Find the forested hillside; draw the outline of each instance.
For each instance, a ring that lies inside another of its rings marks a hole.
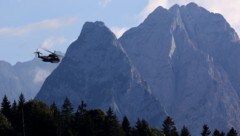
[[[78,107],[78,108],[75,112],[70,100],[67,97],[64,101],[60,109],[54,103],[49,106],[44,103],[40,101],[35,100],[31,100],[26,102],[24,96],[21,94],[18,101],[15,101],[11,104],[6,95],[1,102],[0,125],[0,135],[3,136],[180,136],[190,136],[190,130],[184,126],[180,129],[178,131],[172,118],[168,116],[162,124],[162,128],[154,128],[148,125],[148,122],[143,119],[138,119],[135,124],[130,124],[126,116],[122,119],[118,119],[111,108],[110,108],[105,112],[99,109],[88,109],[86,103],[82,101]],[[206,124],[203,126],[201,136],[211,136],[211,131]],[[214,136],[225,136],[225,133],[218,130],[214,130],[212,134]],[[237,132],[232,128],[227,134],[227,136],[237,136]]]

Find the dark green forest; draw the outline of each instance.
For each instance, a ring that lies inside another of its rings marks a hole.
[[[105,112],[99,109],[93,109],[89,110],[86,103],[82,101],[75,112],[70,101],[67,97],[60,108],[57,107],[55,103],[53,103],[49,106],[42,102],[37,100],[33,100],[25,101],[24,95],[22,93],[19,97],[18,101],[14,101],[11,103],[5,95],[1,103],[0,122],[0,136],[191,136],[191,132],[188,128],[184,126],[179,130],[175,127],[175,124],[172,118],[168,116],[162,123],[161,128],[155,128],[150,126],[146,120],[142,119],[137,119],[136,123],[131,125],[127,117],[123,117],[121,122],[114,113],[112,109],[110,108]],[[223,132],[216,129],[212,132],[206,124],[201,128],[202,132],[198,135],[207,136],[237,136],[238,134],[234,128],[230,129],[226,134]]]

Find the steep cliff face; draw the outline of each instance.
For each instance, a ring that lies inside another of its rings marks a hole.
[[[141,77],[132,64],[122,48],[121,45],[112,32],[101,22],[94,22],[96,23],[87,22],[83,27],[82,31],[77,40],[70,45],[62,62],[59,66],[46,80],[36,98],[41,100],[50,104],[54,101],[59,105],[61,105],[64,99],[67,97],[71,100],[75,108],[79,105],[82,100],[83,100],[87,103],[89,108],[100,108],[106,110],[111,106],[120,118],[126,114],[133,123],[138,118],[144,118],[153,124],[159,125],[165,116],[165,112],[158,101],[153,97],[147,83],[143,81]]]
[[[208,124],[212,129],[216,128],[225,130],[231,127],[240,128],[240,114],[239,96],[240,68],[240,49],[239,38],[235,32],[221,15],[211,13],[193,3],[191,3],[186,6],[180,6],[176,5],[168,10],[161,7],[157,8],[154,12],[150,14],[144,22],[137,27],[131,29],[124,34],[120,39],[123,47],[136,68],[149,85],[154,95],[162,102],[170,116],[172,116],[179,127],[186,125],[196,133],[201,131],[201,128],[204,123]]]

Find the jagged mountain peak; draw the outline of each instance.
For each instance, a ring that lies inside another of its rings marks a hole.
[[[113,36],[113,37],[115,36],[107,26],[106,27],[104,23],[100,21],[95,21],[97,22],[86,22],[83,26],[82,31],[79,37],[81,38],[82,37],[85,35],[91,35],[92,33],[97,34],[108,34]],[[99,36],[94,36],[96,37],[89,37],[92,38],[96,38]]]
[[[169,9],[170,12],[175,12],[180,9],[180,6],[177,4],[176,4],[171,7]]]
[[[86,22],[83,26],[81,34],[84,34],[93,32],[103,30],[108,30],[108,29],[103,22],[99,21],[95,21],[97,22]]]
[[[166,16],[169,16],[169,11],[163,7],[161,6],[157,7],[152,13],[150,13],[143,23],[147,23],[159,21],[163,20],[165,18],[169,18]]]
[[[90,51],[91,50],[95,50],[102,49],[98,51],[105,51],[104,49],[112,48],[109,46],[119,46],[119,44],[117,41],[117,39],[113,32],[107,27],[105,26],[103,22],[97,21],[95,22],[86,22],[83,26],[81,33],[76,41],[71,44],[67,50],[65,57],[66,58],[71,58],[77,60],[78,58],[85,57],[81,55],[83,54]],[[117,42],[112,42],[115,41]]]
[[[191,2],[187,4],[186,7],[191,8],[195,8],[195,9],[200,7],[196,4],[197,3]]]
[[[99,108],[106,110],[110,107],[112,107],[120,118],[124,115],[127,115],[133,123],[138,118],[144,118],[156,125],[160,123],[160,122],[166,115],[164,110],[160,103],[151,94],[150,88],[144,80],[143,80],[138,72],[134,67],[126,54],[122,48],[121,44],[112,32],[101,22],[86,22],[83,27],[80,35],[77,40],[70,45],[63,60],[59,66],[46,80],[36,98],[50,104],[51,104],[54,100],[59,107],[67,96],[72,102],[75,109],[83,99],[87,103],[89,108]],[[145,111],[146,108],[150,109],[154,112]]]
[[[206,14],[207,13],[211,13],[209,11],[204,8],[193,2],[191,2],[186,5],[184,5],[180,7],[182,11],[183,10],[186,10],[190,12],[193,12],[194,14],[205,13]]]
[[[168,10],[164,9],[156,10],[151,14],[147,18],[144,22],[137,27],[130,29],[124,33],[120,40],[124,49],[143,78],[150,86],[154,95],[162,102],[168,112],[176,121],[178,126],[186,125],[190,127],[194,135],[199,133],[201,127],[205,122],[211,127],[227,130],[227,128],[233,127],[240,128],[239,122],[240,118],[239,114],[240,110],[239,95],[240,97],[240,87],[239,83],[240,79],[240,54],[240,44],[237,42],[236,33],[227,22],[222,15],[218,14],[212,13],[194,3],[190,3],[189,5],[179,7],[177,4]],[[231,102],[227,99],[231,97]]]
[[[5,61],[0,60],[0,66],[3,67],[10,67],[11,65],[11,64]]]
[[[150,16],[154,14],[159,14],[163,12],[166,12],[167,10],[167,9],[161,6],[158,6],[152,13],[151,12],[149,16]]]
[[[168,10],[161,7],[157,8],[150,14],[140,26],[141,27],[145,28],[150,29],[163,26],[168,27],[170,23],[171,27],[176,28],[176,25],[181,26],[179,27],[185,29],[185,31],[189,36],[194,35],[198,35],[201,33],[203,34],[200,36],[201,40],[204,44],[200,44],[203,45],[206,43],[215,42],[220,42],[223,37],[228,38],[228,40],[234,42],[239,41],[239,37],[235,31],[221,14],[216,13],[212,13],[207,10],[204,8],[194,3],[190,3],[187,5],[180,6],[176,4],[176,5],[173,6]],[[208,47],[201,47],[199,48],[203,48],[207,49]],[[129,33],[129,31],[128,31],[122,35]],[[223,43],[218,43],[221,44]]]
[[[108,29],[108,28],[105,24],[104,22],[100,21],[96,21],[94,22],[87,22],[83,25],[83,29],[90,28],[90,29],[94,27],[104,28]]]
[[[174,5],[168,9],[165,8],[161,6],[158,6],[152,13],[151,12],[147,18],[154,18],[159,17],[164,15],[169,14],[169,12],[173,13],[177,13],[175,12],[181,10],[186,10],[190,12],[199,13],[208,13],[210,12],[200,6],[199,7],[196,3],[192,2],[186,5],[180,6],[177,4]]]
[[[184,7],[194,9],[198,9],[202,7],[193,2],[191,2],[186,5],[181,5],[181,6],[178,4],[174,4],[171,8],[170,6],[169,10],[183,8]]]
[[[176,4],[171,7],[170,7],[168,11],[174,14],[179,14],[177,13],[184,10],[190,12],[191,12],[197,15],[197,14],[208,13],[210,12],[208,11],[202,7],[193,2],[192,2],[186,5],[178,6],[180,5]]]

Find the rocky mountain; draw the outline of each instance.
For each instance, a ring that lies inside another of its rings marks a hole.
[[[3,95],[7,95],[10,100],[12,101],[14,99],[18,98],[18,97],[21,92],[22,89],[23,91],[23,85],[22,87],[21,81],[17,75],[16,71],[15,71],[10,63],[4,61],[0,61],[0,99],[3,100],[1,99],[5,96]]]
[[[0,99],[2,99],[5,94],[6,94],[8,98],[12,103],[13,101],[14,100],[18,100],[20,93],[23,93],[26,99],[33,99],[36,95],[40,89],[47,76],[57,67],[57,65],[44,63],[38,59],[37,58],[33,59],[33,60],[25,62],[19,62],[14,65],[9,64],[8,62],[0,61]]]
[[[120,39],[122,45],[132,62],[143,78],[149,85],[153,93],[165,107],[170,116],[174,118],[179,129],[185,124],[195,134],[200,134],[203,124],[208,124],[211,129],[229,130],[230,126],[240,130],[240,103],[239,99],[240,89],[240,41],[236,33],[227,22],[220,14],[211,13],[205,9],[193,3],[183,6],[176,5],[168,9],[159,7],[145,19],[145,21],[138,26],[127,31]]]
[[[45,80],[52,72],[58,65],[59,64],[55,64],[43,62],[39,59],[38,58],[34,58],[33,60],[25,62],[20,62],[16,63],[13,67],[17,74],[17,75],[21,80],[22,85],[24,89],[23,88],[23,93],[26,98],[28,99],[32,99],[36,96]]]
[[[83,27],[82,31],[77,40],[70,45],[62,62],[50,76],[46,80],[36,98],[50,104],[54,102],[60,107],[67,96],[75,108],[79,105],[82,100],[88,104],[88,108],[100,108],[106,111],[111,106],[119,118],[120,118],[126,114],[131,122],[135,122],[139,118],[143,118],[155,125],[160,125],[162,120],[166,117],[165,111],[161,105],[151,94],[152,93],[147,84],[141,77],[138,72],[134,67],[123,49],[113,33],[101,22],[94,22],[96,23],[87,22]]]

